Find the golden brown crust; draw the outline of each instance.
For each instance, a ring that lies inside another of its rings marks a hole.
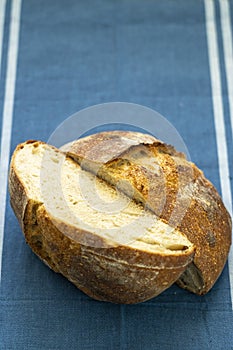
[[[72,149],[73,153],[77,153],[81,158],[87,158],[92,161],[96,161],[102,163],[112,160],[116,158],[124,152],[128,150],[131,146],[136,145],[143,143],[149,144],[155,142],[155,138],[151,135],[134,132],[122,131],[111,131],[109,132],[103,132],[85,137],[83,138],[81,143],[71,142],[70,144],[62,146],[61,150],[66,152]],[[158,140],[158,144],[162,142]]]
[[[177,265],[178,259],[171,259],[162,258],[164,266],[157,266],[153,260],[153,266],[139,266],[142,262],[140,256],[140,252],[134,251],[134,254],[129,254],[128,247],[104,248],[99,248],[89,247],[81,244],[76,240],[70,238],[74,233],[68,233],[65,235],[58,228],[51,219],[42,206],[39,209],[37,216],[38,224],[42,231],[44,249],[48,254],[57,270],[66,277],[80,289],[90,296],[98,300],[129,304],[141,302],[151,298],[159,294],[177,280],[177,276],[179,276],[185,268]],[[186,264],[193,258],[189,251],[189,256],[183,258]],[[147,263],[144,255],[143,264]],[[71,228],[67,227],[68,231]],[[148,257],[152,256],[147,254]]]
[[[33,193],[29,192],[23,183],[15,165],[15,159],[21,148],[34,141],[30,141],[18,146],[13,155],[10,167],[9,186],[12,206],[23,230],[27,242],[35,253],[53,270],[61,273],[87,294],[96,299],[120,303],[135,303],[147,300],[157,295],[174,283],[193,259],[194,249],[192,245],[179,253],[170,254],[156,253],[135,249],[126,245],[111,247],[103,239],[100,246],[99,242],[101,238],[90,232],[86,232],[56,220],[47,212],[43,203],[35,199]],[[35,147],[44,143],[35,141]]]
[[[23,224],[23,223],[26,207],[28,203],[28,194],[25,187],[23,185],[20,178],[15,171],[14,162],[15,164],[15,158],[18,152],[26,145],[32,143],[45,144],[42,142],[33,140],[29,140],[25,142],[18,145],[15,150],[12,156],[11,160],[8,180],[10,197],[11,206],[13,207],[15,214],[19,222],[22,229],[23,230],[24,229]]]
[[[168,254],[161,252],[152,252],[147,250],[137,249],[127,244],[122,245],[118,244],[114,245],[109,240],[109,242],[99,236],[87,231],[81,230],[77,230],[77,228],[59,221],[57,218],[49,217],[55,227],[61,232],[65,232],[65,236],[75,242],[79,242],[80,246],[87,247],[84,249],[90,250],[99,256],[120,262],[120,263],[151,269],[163,269],[165,268],[170,269],[183,268],[189,264],[192,261],[194,253],[194,245],[187,246],[186,245],[182,251],[174,251],[173,254]]]
[[[196,245],[197,248],[194,260],[196,266],[201,273],[203,279],[204,285],[197,290],[196,292],[200,294],[204,294],[209,291],[221,273],[226,262],[230,248],[231,242],[231,219],[223,204],[221,199],[213,185],[209,181],[204,178],[203,174],[196,169],[199,174],[195,180],[197,185],[196,192],[194,198],[191,202],[179,227],[189,240]],[[184,279],[181,278],[180,285]]]
[[[15,158],[20,150],[27,144],[34,143],[37,148],[38,145],[42,145],[45,143],[40,141],[29,140],[18,145],[15,150],[11,159],[9,175],[8,181],[9,185],[10,201],[11,205],[18,220],[25,237],[26,241],[30,246],[34,253],[40,257],[43,261],[55,271],[57,272],[55,266],[51,263],[48,255],[42,246],[42,238],[40,230],[37,224],[37,219],[36,214],[37,210],[41,203],[35,202],[30,197],[30,193],[27,192],[27,190],[23,184],[20,177],[15,169]]]
[[[114,134],[119,145],[123,134],[122,143],[125,147],[117,148],[117,143],[115,146],[116,158],[112,153],[110,158],[103,165],[105,149],[111,132],[96,134],[91,137],[78,140],[72,144],[68,151],[69,155],[85,168],[96,173],[102,178],[114,185],[119,185],[119,181],[126,180],[134,189],[134,194],[130,194],[138,201],[140,201],[166,222],[173,226],[177,226],[197,248],[194,259],[194,265],[190,271],[198,274],[197,283],[188,282],[188,273],[184,274],[180,280],[179,285],[198,294],[203,294],[209,291],[221,273],[227,259],[231,243],[231,219],[219,195],[213,185],[206,179],[201,171],[192,163],[187,161],[183,154],[179,153],[171,146],[167,145],[156,139],[151,144],[152,136],[149,142],[138,137],[138,144],[130,145],[127,150],[127,137],[131,140],[133,133],[117,131]],[[151,168],[150,164],[141,163],[133,155],[142,152],[147,153],[146,157],[158,165],[159,170]],[[128,190],[129,186],[117,186],[128,195],[130,191]],[[95,157],[88,157],[93,153]]]

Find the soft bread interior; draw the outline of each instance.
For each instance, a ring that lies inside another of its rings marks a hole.
[[[193,246],[185,236],[177,230],[171,227],[142,206],[118,191],[99,178],[89,172],[82,170],[78,164],[61,152],[54,148],[38,142],[23,144],[15,158],[15,170],[20,178],[22,183],[26,190],[29,198],[44,205],[50,216],[62,222],[75,228],[90,232],[104,239],[111,244],[120,244],[130,246],[134,248],[154,253],[178,255],[193,249]]]

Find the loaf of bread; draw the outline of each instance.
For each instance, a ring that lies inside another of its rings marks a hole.
[[[18,219],[27,242],[31,248],[51,269],[62,274],[84,292],[95,299],[117,303],[138,303],[149,299],[161,293],[183,275],[194,258],[195,246],[187,236],[185,229],[175,228],[166,219],[165,213],[159,216],[152,210],[153,201],[148,207],[144,205],[144,191],[136,191],[129,196],[129,191],[121,190],[128,181],[121,181],[122,187],[114,188],[115,178],[104,170],[98,178],[92,170],[92,159],[87,158],[90,169],[83,169],[79,156],[79,149],[75,147],[75,155],[71,152],[73,159],[64,152],[42,142],[36,141],[27,141],[16,148],[11,160],[9,178],[9,186],[11,205]],[[213,232],[216,236],[216,243],[210,235],[210,247],[222,243],[221,259],[214,255],[209,258],[218,260],[209,262],[210,267],[216,263],[223,266],[230,243],[230,221],[220,200],[217,196],[220,214],[214,212],[213,215],[223,216],[226,222],[222,224],[222,239],[219,229]],[[130,144],[121,144],[121,134],[116,152],[110,153],[107,143],[98,156],[101,161],[103,152],[112,158],[112,172],[124,180],[130,178],[130,182],[134,183],[136,177],[126,172],[121,172],[122,166],[114,162],[119,162],[121,152],[128,152]],[[145,141],[154,145],[153,137],[130,133],[126,143],[131,139],[136,145]],[[161,184],[155,186],[155,195],[159,190]],[[92,141],[90,137],[86,146],[90,147]],[[78,145],[82,145],[86,142],[84,138]],[[118,156],[113,162],[114,153]],[[199,220],[194,216],[192,221]],[[139,198],[135,193],[140,193]],[[140,166],[138,169],[140,178]]]
[[[221,273],[226,262],[231,243],[231,219],[219,195],[214,187],[205,177],[202,171],[198,169],[195,165],[187,160],[183,154],[178,152],[171,146],[165,144],[152,136],[134,132],[122,131],[112,131],[92,135],[81,139],[63,147],[64,151],[78,163],[84,169],[97,175],[107,183],[117,187],[122,192],[154,213],[156,217],[168,225],[177,229],[195,246],[196,250],[193,260],[177,281],[178,285],[197,294],[204,294],[210,290]]]

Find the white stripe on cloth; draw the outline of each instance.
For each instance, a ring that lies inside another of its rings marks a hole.
[[[228,93],[228,97],[230,113],[231,121],[232,139],[233,137],[233,40],[231,26],[230,10],[229,1],[227,0],[219,0],[221,20],[221,26],[223,43],[224,55],[226,74]]]
[[[1,147],[0,170],[0,241],[0,276],[2,271],[2,256],[3,246],[4,230],[5,220],[6,202],[7,186],[7,182],[9,163],[10,152],[11,134],[14,105],[15,86],[17,66],[18,54],[18,45],[20,25],[21,5],[21,0],[12,0],[11,14],[10,23],[10,28],[8,49],[7,60],[7,66],[5,88],[5,94],[3,110],[2,132],[1,139]]]
[[[6,0],[0,0],[0,79],[1,77],[1,68],[2,58],[3,42],[3,38],[4,26],[5,18],[6,4]]]
[[[212,94],[213,109],[215,126],[216,137],[220,179],[222,196],[224,203],[230,214],[232,214],[232,209],[231,190],[229,172],[227,145],[225,129],[223,106],[222,91],[219,58],[219,53],[217,39],[217,35],[215,14],[214,1],[212,0],[204,0],[206,21],[206,27],[208,50],[209,63],[210,71]],[[231,250],[228,261],[229,271],[230,277],[231,299],[233,301],[233,253],[231,248]],[[233,309],[233,302],[232,306]]]

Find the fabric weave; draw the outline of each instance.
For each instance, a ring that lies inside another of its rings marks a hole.
[[[66,118],[81,109],[99,103],[115,101],[123,101],[141,104],[156,110],[167,118],[176,128],[184,139],[192,159],[221,192],[221,186],[214,119],[204,1],[166,0],[162,1],[152,0],[125,0],[69,1],[23,0],[21,7],[19,40],[10,156],[18,143],[31,139],[47,141],[54,129]],[[233,316],[228,264],[213,288],[207,295],[200,297],[180,289],[175,285],[156,298],[142,304],[124,306],[94,301],[77,289],[62,276],[51,271],[34,255],[26,244],[17,221],[10,206],[7,195],[2,258],[0,327],[0,349],[38,349],[127,350],[182,349],[186,350],[201,349],[233,349]],[[216,19],[225,126],[232,186],[233,164],[232,134],[222,37],[219,2],[213,1]],[[8,0],[6,4],[0,87],[0,114],[3,115],[9,43],[10,27],[12,23],[11,12],[15,0]],[[233,1],[229,0],[230,18],[233,24]],[[3,126],[0,122],[0,132],[4,133]]]

